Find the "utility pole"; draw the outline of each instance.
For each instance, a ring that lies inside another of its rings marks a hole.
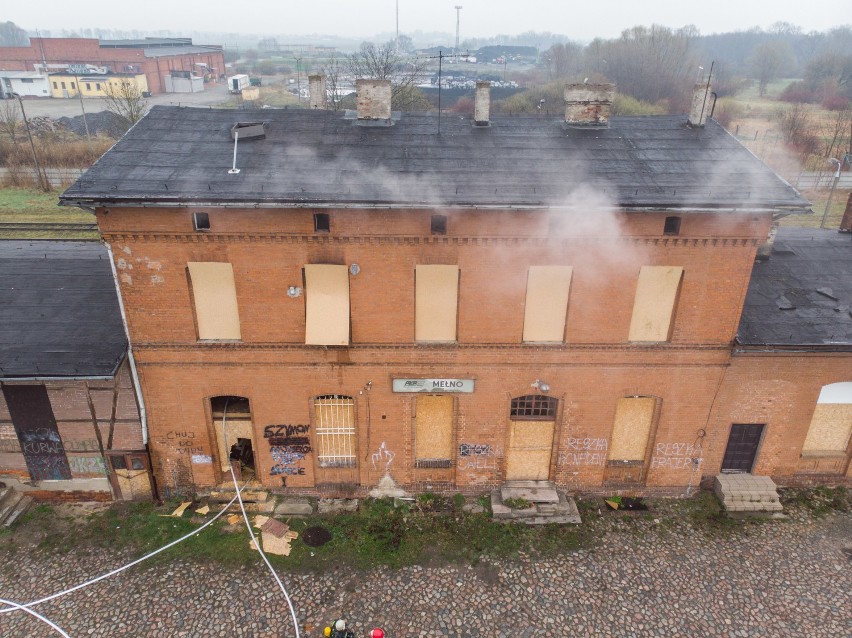
[[[455,46],[454,53],[456,58],[455,62],[458,63],[458,52],[460,45],[459,35],[460,33],[460,11],[463,7],[460,5],[455,5],[455,9],[457,13],[456,37],[455,42]]]
[[[396,0],[396,34],[395,47],[397,54],[399,51],[399,0]]]
[[[12,93],[18,100],[20,105],[32,152],[35,167],[40,187],[41,187],[44,192],[49,192],[51,189],[46,174],[43,176],[37,157],[36,151],[29,124],[20,94]]]

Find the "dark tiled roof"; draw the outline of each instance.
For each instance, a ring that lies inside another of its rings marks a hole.
[[[819,346],[852,346],[852,236],[828,230],[789,228],[781,228],[778,233],[770,259],[755,263],[738,332],[738,341],[744,345]]]
[[[106,249],[99,242],[47,241],[8,241],[0,241],[0,378],[40,376],[107,376],[113,374],[126,352],[126,340]]]
[[[468,116],[442,115],[440,136],[437,132],[438,119],[435,113],[402,114],[393,126],[361,126],[339,111],[269,109],[234,110],[157,106],[61,197],[67,202],[172,202],[251,203],[289,205],[510,206],[549,207],[563,205],[581,184],[606,194],[615,206],[665,208],[807,209],[809,203],[711,119],[703,130],[687,128],[685,116],[613,117],[609,129],[566,129],[560,119],[525,116],[494,117],[490,127],[473,127]],[[230,129],[237,122],[265,121],[265,139],[247,139],[239,143],[237,163],[240,173],[231,175],[233,144]]]

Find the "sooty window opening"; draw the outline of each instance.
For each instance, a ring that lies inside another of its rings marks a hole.
[[[318,213],[314,215],[314,226],[315,232],[330,232],[330,215],[326,213]]]
[[[205,231],[210,230],[209,214],[204,212],[193,212],[193,226],[196,231]]]
[[[447,216],[443,215],[431,215],[431,233],[434,235],[447,235]]]
[[[670,217],[666,217],[664,225],[664,235],[678,235],[680,231],[681,222],[681,218],[676,216],[672,216]]]

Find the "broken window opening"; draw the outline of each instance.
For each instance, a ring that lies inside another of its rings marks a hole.
[[[314,215],[314,228],[315,232],[330,232],[330,215],[326,213],[318,213]]]
[[[436,235],[447,235],[447,216],[443,215],[431,215],[431,234]]]
[[[193,218],[193,224],[194,230],[199,231],[209,231],[210,227],[209,214],[204,212],[195,212],[192,214]]]
[[[681,218],[677,216],[671,216],[665,218],[664,229],[664,235],[668,235],[673,236],[679,235],[681,223]]]

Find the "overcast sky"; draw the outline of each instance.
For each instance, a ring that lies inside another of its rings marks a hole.
[[[239,2],[225,2],[186,0],[141,0],[137,2],[118,2],[114,0],[5,0],[0,20],[10,20],[27,30],[48,29],[56,33],[62,29],[99,28],[155,30],[290,34],[324,34],[365,38],[378,33],[391,33],[395,30],[397,1],[399,6],[399,28],[401,33],[440,31],[455,34],[457,4],[462,5],[460,39],[535,31],[562,33],[576,40],[587,41],[595,37],[615,37],[624,29],[635,25],[656,23],[676,27],[694,23],[702,34],[748,29],[753,26],[767,27],[778,21],[790,22],[805,29],[821,31],[852,22],[852,1],[841,0],[593,0],[582,3],[570,0],[251,0]]]

